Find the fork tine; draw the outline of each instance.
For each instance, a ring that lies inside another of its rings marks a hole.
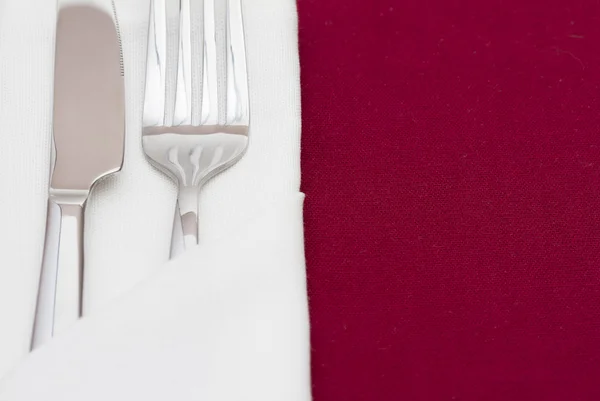
[[[191,103],[192,93],[191,70],[192,61],[191,58],[191,45],[192,41],[191,34],[191,23],[190,0],[181,0],[179,31],[179,53],[177,69],[177,89],[175,97],[174,125],[190,125],[191,121]]]
[[[217,125],[219,119],[218,112],[218,102],[217,51],[216,36],[215,13],[215,0],[204,0],[203,23],[203,29],[204,47],[202,77],[202,109],[201,120],[203,125]]]
[[[169,126],[173,125],[176,98],[178,82],[179,48],[180,28],[180,20],[181,0],[163,0],[165,5],[164,13],[166,30],[164,30],[166,37],[165,66],[165,94],[164,123]]]
[[[227,94],[226,125],[249,125],[249,103],[247,73],[245,43],[241,0],[228,0],[227,6],[227,45],[226,49],[227,55]]]
[[[180,0],[151,0],[151,11],[148,44],[144,113],[144,126],[153,126],[172,125],[174,104],[177,82],[178,46],[172,46],[171,42],[178,40]],[[178,23],[173,23],[174,18]]]
[[[201,28],[203,17],[203,4],[202,0],[191,0],[190,11],[190,18],[191,58],[191,72],[190,70],[192,88],[191,105],[192,125],[196,126],[200,124],[201,110],[201,93],[203,57],[203,52],[204,34]]]
[[[145,96],[143,112],[143,125],[146,127],[164,125],[164,115],[166,79],[165,72],[166,67],[165,63],[167,42],[166,37],[166,27],[165,0],[152,0],[150,3],[150,17],[149,24],[147,57],[145,91]]]
[[[179,58],[177,78],[177,90],[174,116],[174,121],[175,125],[199,125],[200,121],[200,91],[202,64],[202,33],[198,26],[198,20],[200,20],[200,16],[202,0],[181,0],[181,4],[179,52]]]

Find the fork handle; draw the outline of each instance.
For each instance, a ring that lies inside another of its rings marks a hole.
[[[181,225],[183,233],[183,237],[184,247],[187,249],[198,244],[198,215],[199,193],[200,188],[197,186],[180,186],[178,197],[179,214],[181,221]]]
[[[48,210],[45,245],[32,335],[31,348],[34,349],[51,339],[55,333],[75,322],[81,315],[82,310],[83,242],[83,204],[61,203],[51,198],[48,203]],[[56,225],[60,231],[56,242]]]

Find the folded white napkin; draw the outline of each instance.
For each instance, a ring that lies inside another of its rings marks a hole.
[[[301,212],[303,197],[299,192],[300,107],[296,9],[294,0],[245,0],[244,5],[251,103],[251,130],[249,151],[239,163],[207,184],[201,195],[200,226],[201,246],[168,263],[172,220],[176,195],[174,183],[148,165],[141,148],[141,124],[149,0],[116,0],[125,57],[127,105],[127,132],[124,171],[101,182],[91,193],[85,219],[85,315],[76,325],[30,355],[28,350],[44,236],[51,128],[52,73],[56,8],[53,0],[0,0],[0,251],[0,400],[261,400],[310,400],[309,339]]]

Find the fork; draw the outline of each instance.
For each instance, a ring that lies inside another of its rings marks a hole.
[[[241,0],[151,0],[142,140],[143,149],[148,160],[157,168],[174,179],[178,186],[178,215],[181,220],[184,247],[188,248],[198,243],[198,221],[199,191],[205,182],[237,162],[242,156],[248,145],[249,123],[249,101],[245,43]],[[218,17],[222,14],[217,7],[226,7],[224,21]],[[219,35],[218,29],[225,27],[225,35]],[[224,40],[218,40],[220,36],[225,36]]]

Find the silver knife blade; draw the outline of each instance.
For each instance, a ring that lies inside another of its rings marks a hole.
[[[66,6],[59,10],[57,25],[54,82],[54,123],[53,132],[56,155],[56,161],[51,182],[51,188],[57,190],[89,190],[94,182],[105,175],[120,170],[123,162],[124,148],[124,116],[125,112],[124,97],[124,84],[119,36],[112,15],[96,7],[84,5]]]

